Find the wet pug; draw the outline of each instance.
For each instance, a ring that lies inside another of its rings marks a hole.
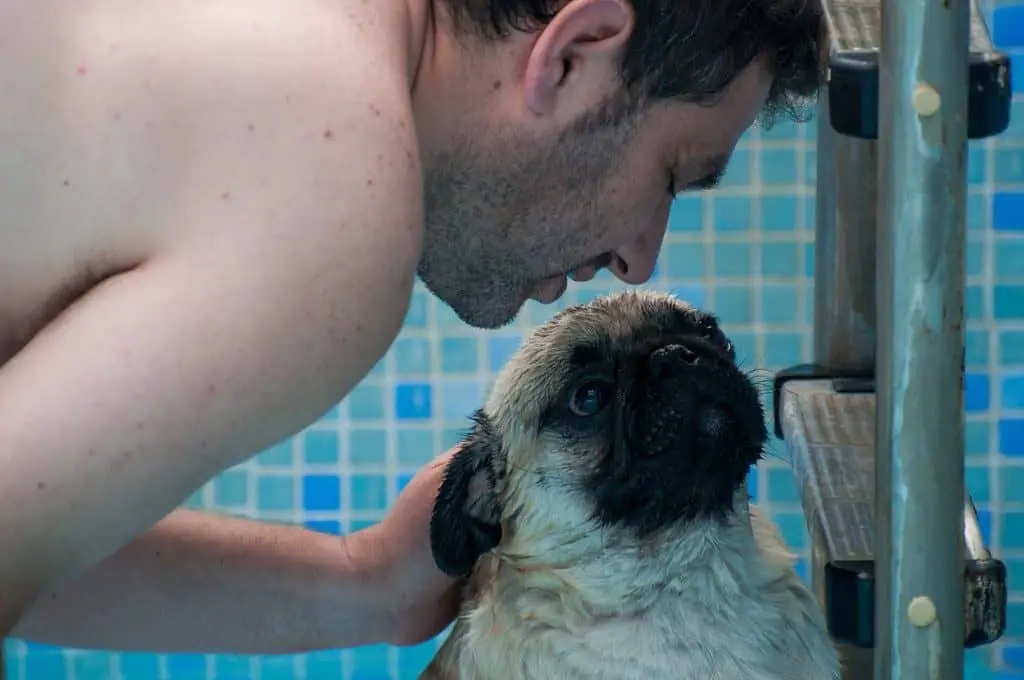
[[[837,677],[837,657],[817,603],[793,569],[793,561],[772,524],[748,500],[745,483],[750,467],[760,459],[767,436],[760,396],[749,378],[736,366],[733,346],[713,317],[667,295],[631,292],[570,308],[536,331],[501,373],[472,430],[449,465],[434,508],[430,533],[436,563],[449,575],[468,578],[464,611],[420,680],[824,680]]]

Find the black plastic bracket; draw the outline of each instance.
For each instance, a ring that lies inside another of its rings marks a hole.
[[[831,380],[833,389],[840,393],[873,393],[875,389],[874,377],[871,373],[838,371],[816,364],[809,363],[797,365],[778,371],[773,378],[773,411],[774,431],[777,438],[783,441],[784,435],[782,424],[781,401],[782,390],[787,383],[797,381],[820,380]]]

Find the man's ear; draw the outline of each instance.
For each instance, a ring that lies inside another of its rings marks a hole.
[[[476,424],[471,433],[466,437],[448,465],[434,505],[430,529],[431,546],[435,562],[441,571],[455,578],[469,575],[479,557],[497,546],[501,539],[501,511],[496,490],[498,480],[495,464],[500,448],[500,442],[488,418],[481,410],[472,417]]]

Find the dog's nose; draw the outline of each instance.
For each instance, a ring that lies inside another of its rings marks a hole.
[[[648,361],[648,373],[653,378],[664,378],[680,367],[697,364],[699,356],[690,349],[680,344],[671,344],[656,350],[650,354]]]

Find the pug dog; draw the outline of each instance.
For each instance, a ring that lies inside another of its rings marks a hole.
[[[825,680],[838,677],[837,653],[817,602],[793,569],[793,560],[772,523],[748,501],[745,478],[762,455],[768,434],[757,388],[735,362],[734,348],[713,317],[663,293],[627,292],[566,309],[536,331],[500,373],[471,430],[447,468],[431,517],[431,542],[436,563],[446,574],[466,580],[463,610],[420,680]]]

